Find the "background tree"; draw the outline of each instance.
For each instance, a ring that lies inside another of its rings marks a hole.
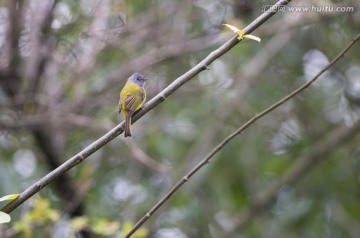
[[[115,1],[105,0],[83,1],[32,1],[8,0],[0,4],[0,80],[0,106],[1,194],[19,193],[116,125],[118,93],[128,76],[137,70],[150,79],[146,89],[150,98],[228,39],[231,33],[222,30],[221,23],[228,22],[241,27],[261,14],[271,1]],[[357,1],[309,1],[305,3],[293,1],[290,6],[314,6],[316,10],[292,12],[288,10],[277,15],[255,32],[263,39],[261,44],[246,41],[234,48],[174,94],[160,106],[151,111],[133,126],[133,140],[115,139],[81,164],[40,192],[40,196],[15,211],[13,216],[19,223],[0,228],[0,235],[21,237],[24,231],[39,237],[51,234],[57,237],[81,230],[107,235],[121,235],[140,217],[187,171],[191,168],[225,137],[248,119],[308,80],[321,69],[358,33],[359,18]],[[306,91],[249,128],[246,132],[224,148],[213,162],[199,173],[157,213],[152,217],[138,236],[171,237],[267,236],[282,237],[355,237],[359,233],[360,208],[358,203],[359,189],[359,152],[356,127],[359,116],[359,48],[358,43],[347,56]],[[285,181],[268,203],[257,205],[263,194],[288,175],[296,174],[296,168],[310,158],[324,163],[310,163],[294,181]],[[336,10],[320,11],[320,6],[332,6]],[[112,227],[110,234],[105,234],[100,227]],[[353,7],[346,12],[336,6]],[[40,211],[48,211],[45,215],[39,216]],[[249,220],[261,213],[257,220]]]

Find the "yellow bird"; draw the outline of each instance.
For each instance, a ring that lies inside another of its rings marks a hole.
[[[125,119],[125,130],[124,137],[131,137],[131,119],[133,114],[138,110],[139,110],[144,103],[146,99],[146,92],[144,87],[148,79],[144,78],[140,73],[134,73],[127,81],[120,93],[119,108],[118,112],[120,116],[121,110],[124,111]]]

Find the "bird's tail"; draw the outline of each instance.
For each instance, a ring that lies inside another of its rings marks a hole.
[[[125,132],[124,136],[127,137],[131,137],[131,119],[132,115],[129,113],[128,113],[125,118],[125,130],[124,134]]]

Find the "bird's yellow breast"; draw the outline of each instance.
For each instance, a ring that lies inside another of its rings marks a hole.
[[[122,104],[121,106],[123,111],[126,112],[130,110],[135,111],[139,110],[145,101],[146,95],[145,89],[142,87],[136,84],[131,82],[127,82],[123,88],[120,93],[120,99],[121,97]],[[125,104],[124,103],[129,95],[133,96],[133,100],[131,104],[131,108],[126,108]]]
[[[120,97],[123,99],[124,97],[125,99],[128,94],[134,95],[132,94],[136,94],[140,92],[140,94],[143,90],[143,88],[136,84],[135,83],[127,82],[124,86],[120,93]]]

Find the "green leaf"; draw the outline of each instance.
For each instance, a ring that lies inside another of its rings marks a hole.
[[[17,199],[20,195],[21,194],[13,194],[11,195],[7,195],[0,198],[0,202],[8,200],[13,200]]]
[[[260,42],[262,40],[258,37],[250,34],[245,34],[245,32],[243,30],[239,29],[236,27],[232,25],[228,24],[222,24],[225,26],[229,28],[230,29],[239,36],[239,40],[245,38]]]
[[[3,212],[0,212],[0,224],[5,223],[7,223],[11,221],[11,219],[10,215],[7,214]]]

